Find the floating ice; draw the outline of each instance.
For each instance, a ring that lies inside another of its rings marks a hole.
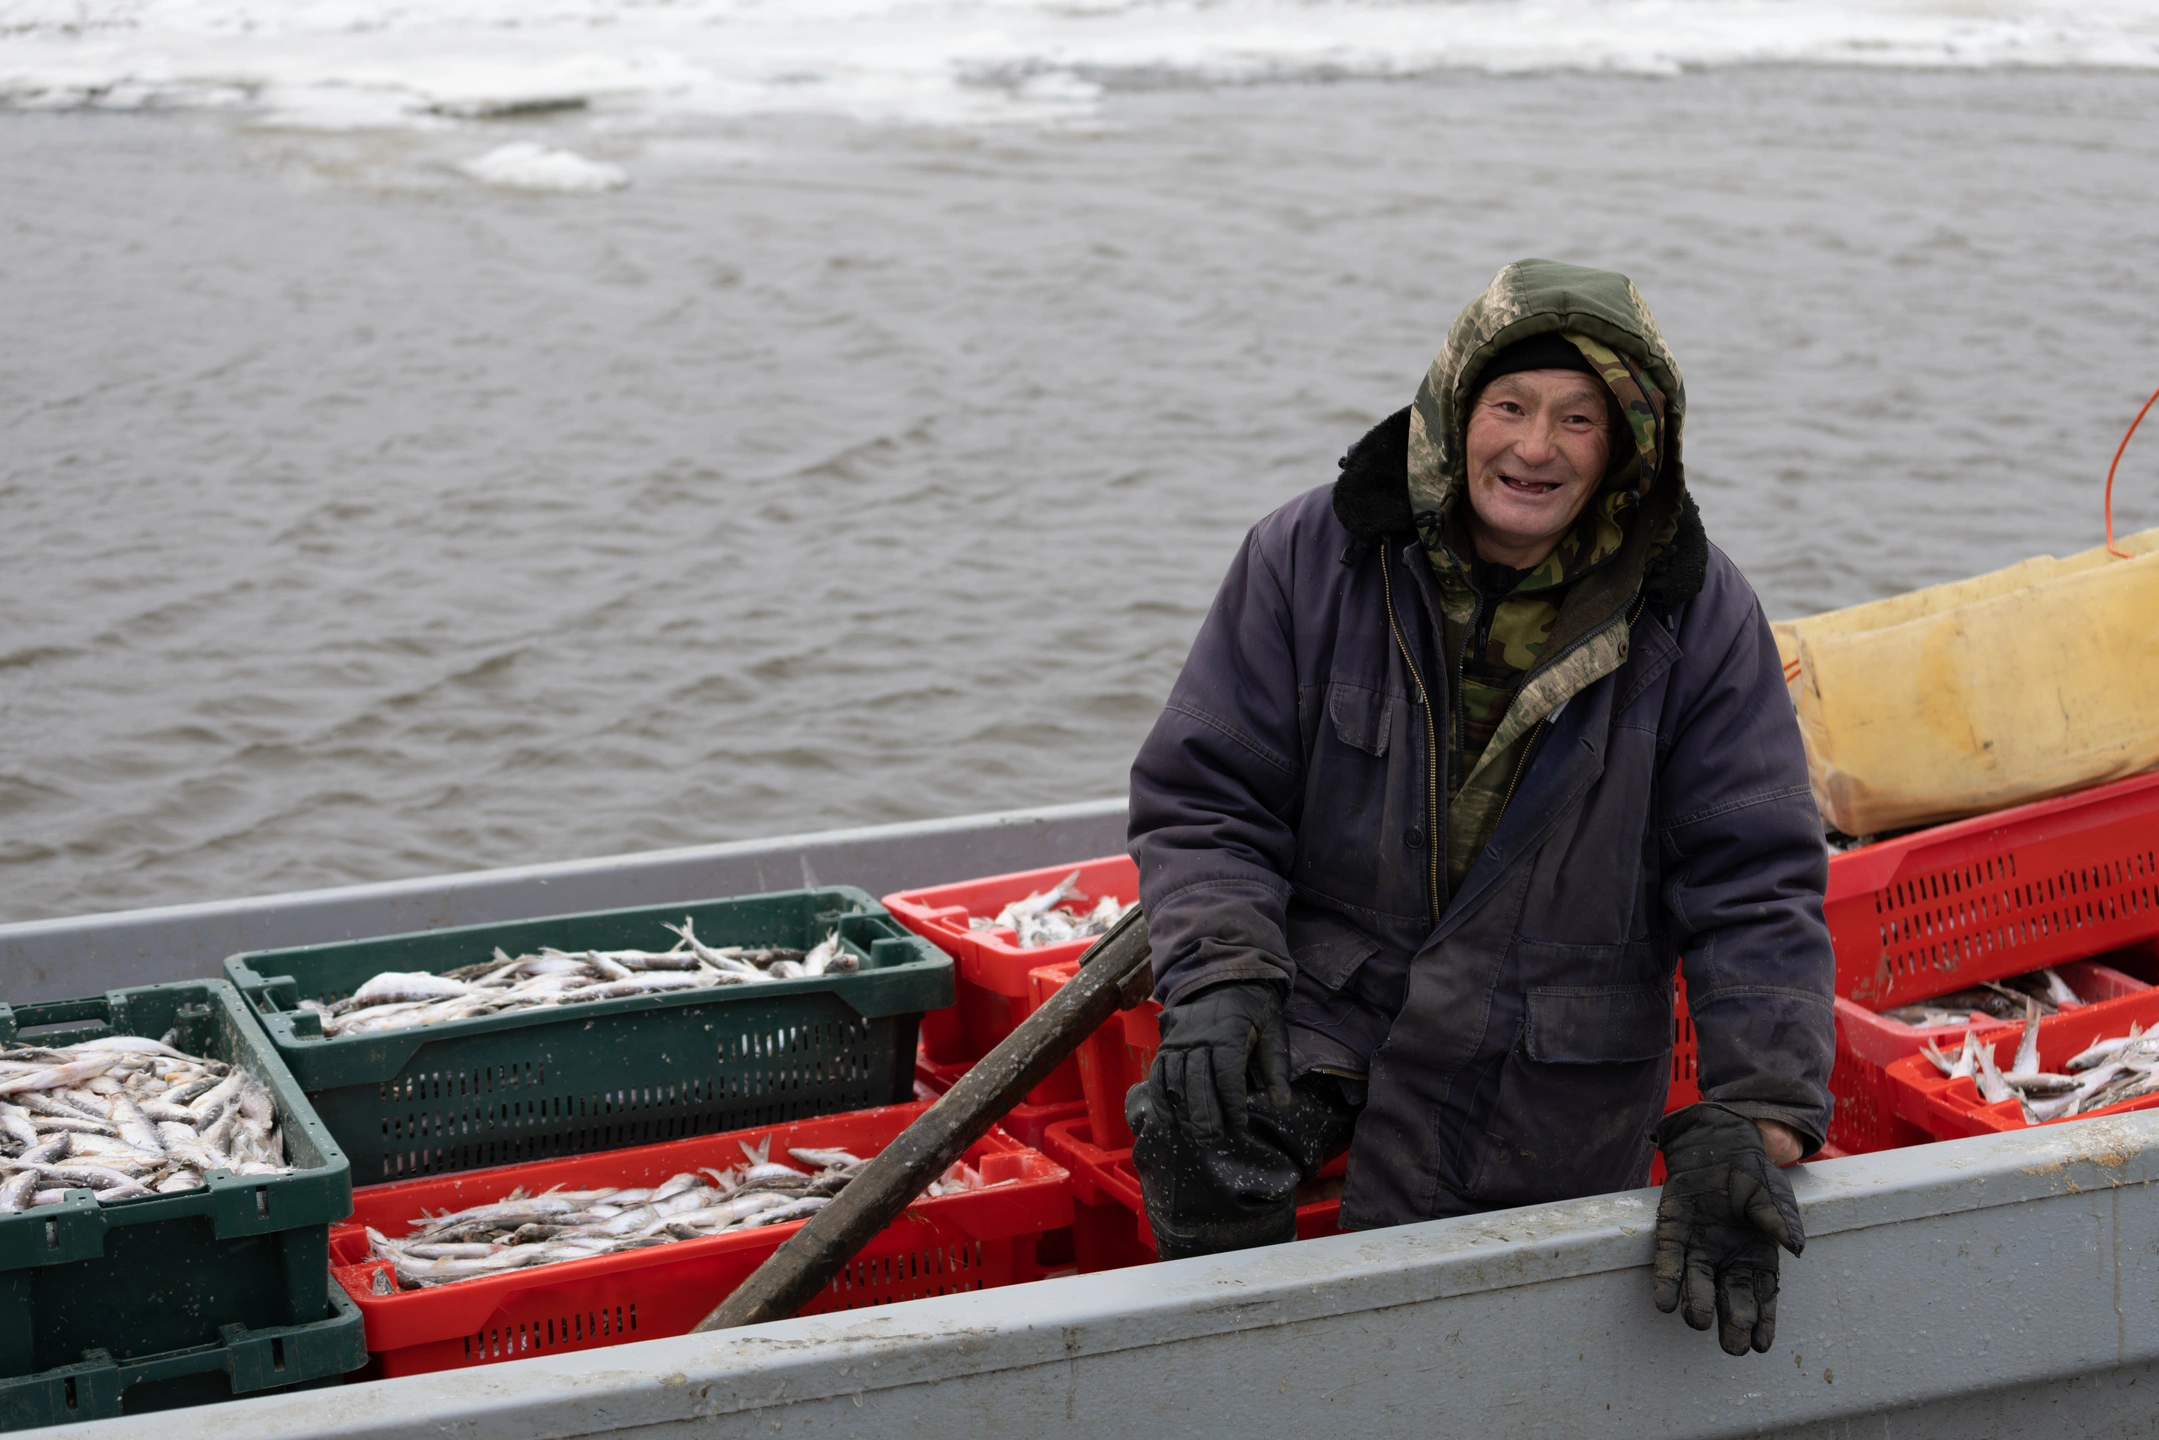
[[[628,175],[618,166],[586,158],[571,151],[551,148],[533,142],[514,142],[500,146],[458,167],[466,174],[488,185],[533,191],[594,192],[627,186]]]
[[[2026,66],[2159,68],[2159,7],[2148,0],[1206,0],[669,0],[436,0],[275,0],[0,0],[0,107],[210,105],[250,95],[274,123],[359,128],[577,106],[665,117],[815,112],[875,121],[946,123],[1053,119],[1087,114],[1120,82],[1211,84],[1351,75],[1396,76],[1451,68],[1504,72],[1572,70],[1667,74],[1687,67],[1770,63],[1943,67]]]

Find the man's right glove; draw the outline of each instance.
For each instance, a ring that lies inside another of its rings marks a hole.
[[[1226,1135],[1242,1135],[1248,1125],[1247,1082],[1264,1091],[1278,1111],[1287,1111],[1293,1100],[1290,1088],[1290,1052],[1280,986],[1265,981],[1231,981],[1210,987],[1164,1011],[1160,1018],[1161,1045],[1147,1083],[1157,1105],[1164,1102],[1201,1144],[1218,1144]]]
[[[1779,1243],[1797,1257],[1805,1245],[1801,1217],[1788,1179],[1770,1160],[1754,1121],[1722,1106],[1701,1102],[1666,1115],[1653,1134],[1664,1155],[1667,1176],[1657,1212],[1653,1302],[1665,1314],[1679,1308],[1690,1327],[1706,1331],[1716,1319],[1721,1347],[1731,1356],[1770,1350],[1775,1330]]]

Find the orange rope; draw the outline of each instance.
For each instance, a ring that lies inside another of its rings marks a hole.
[[[2112,512],[2112,498],[2116,469],[2130,439],[2145,416],[2159,400],[2159,390],[2155,390],[2127,429],[2110,464],[2105,489],[2105,517],[2106,547],[2109,553],[2119,558],[2132,558],[2128,553],[2117,548],[2114,542],[2114,528]]]

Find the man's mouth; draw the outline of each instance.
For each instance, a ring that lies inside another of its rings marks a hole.
[[[1545,482],[1521,479],[1502,473],[1498,477],[1502,484],[1514,492],[1529,496],[1542,496],[1553,492],[1561,488],[1560,482]]]

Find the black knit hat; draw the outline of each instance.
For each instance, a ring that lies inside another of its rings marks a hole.
[[[1597,371],[1574,345],[1557,332],[1545,332],[1514,343],[1495,355],[1476,379],[1479,390],[1496,378],[1512,373],[1535,370],[1570,370],[1597,376]]]

